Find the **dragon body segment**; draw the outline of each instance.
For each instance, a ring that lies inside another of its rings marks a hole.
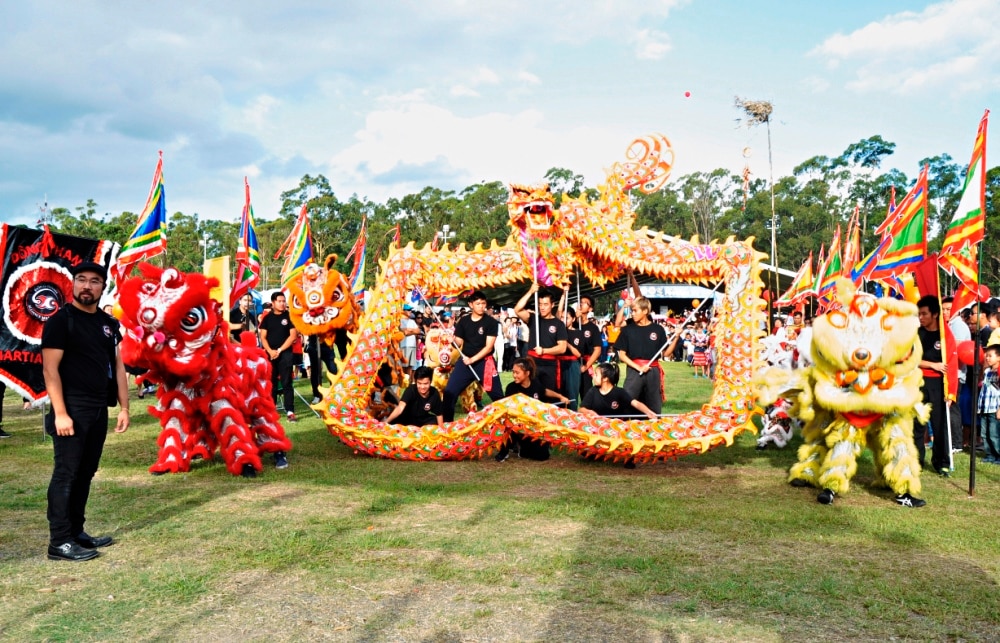
[[[725,243],[667,242],[643,229],[633,230],[634,215],[628,205],[627,190],[641,185],[656,190],[666,179],[673,156],[668,143],[663,137],[647,137],[629,146],[630,161],[613,166],[597,200],[565,197],[557,210],[548,186],[512,185],[508,205],[512,232],[503,247],[492,241],[491,247],[419,249],[412,244],[390,250],[349,353],[319,406],[330,432],[360,453],[396,459],[443,460],[481,457],[494,451],[515,431],[585,455],[648,462],[703,452],[711,447],[731,444],[738,433],[749,429],[754,400],[749,381],[755,365],[763,306],[759,273],[760,256],[749,243],[729,239]],[[520,395],[502,399],[443,428],[381,424],[366,409],[376,372],[394,348],[391,334],[398,328],[409,293],[418,288],[427,296],[538,280],[539,284],[566,287],[580,270],[592,282],[601,286],[630,270],[672,281],[726,284],[715,342],[719,355],[716,384],[710,402],[698,412],[643,421],[602,418],[557,408]],[[650,158],[640,158],[631,153],[639,147]]]

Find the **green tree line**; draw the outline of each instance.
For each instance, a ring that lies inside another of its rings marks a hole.
[[[379,203],[353,195],[339,198],[324,175],[304,175],[297,186],[282,193],[282,208],[271,217],[255,211],[262,261],[262,289],[279,286],[282,260],[272,256],[289,233],[303,203],[308,206],[316,261],[335,253],[342,273],[351,271],[346,256],[357,239],[363,217],[368,219],[366,284],[373,285],[378,259],[384,259],[398,224],[403,242],[430,243],[446,223],[453,234],[450,245],[503,242],[509,234],[506,185],[502,181],[482,182],[457,191],[428,186],[419,192]],[[838,224],[845,228],[856,207],[863,225],[862,248],[869,252],[878,241],[873,232],[885,218],[892,189],[898,202],[913,185],[920,167],[910,176],[897,169],[883,170],[896,145],[877,135],[851,144],[838,157],[814,156],[795,167],[791,175],[775,179],[774,192],[778,266],[794,271],[831,239]],[[684,238],[697,236],[704,241],[754,237],[754,247],[771,257],[771,194],[766,179],[751,176],[748,180],[723,168],[708,172],[696,172],[673,179],[654,194],[633,193],[638,225]],[[239,223],[200,218],[197,213],[174,212],[168,220],[168,249],[163,262],[185,271],[200,270],[204,252],[210,256],[235,255]],[[921,160],[930,167],[928,234],[930,251],[938,249],[961,195],[965,166],[945,153]],[[53,208],[53,231],[125,243],[137,220],[134,212],[99,215],[96,201],[72,209]],[[1000,211],[1000,169],[998,165],[987,172],[987,237],[982,247],[982,282],[995,287],[1000,281],[1000,238],[996,214]],[[548,180],[556,194],[596,196],[596,190],[570,169],[553,167],[541,179]]]

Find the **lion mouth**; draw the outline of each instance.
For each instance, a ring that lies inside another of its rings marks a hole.
[[[874,386],[883,391],[890,388],[894,385],[894,375],[881,368],[877,367],[872,369],[837,371],[834,376],[836,384],[844,390],[852,389],[859,394],[867,394]]]
[[[311,310],[303,314],[302,318],[304,322],[310,325],[321,325],[329,323],[338,317],[339,313],[339,309],[331,307],[328,307],[319,311]]]

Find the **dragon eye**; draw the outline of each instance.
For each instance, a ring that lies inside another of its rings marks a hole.
[[[204,307],[199,306],[190,310],[189,310],[181,320],[180,325],[183,330],[187,332],[193,332],[206,321],[207,315]]]

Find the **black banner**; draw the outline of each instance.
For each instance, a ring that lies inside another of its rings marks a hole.
[[[72,267],[84,261],[92,261],[108,267],[115,256],[118,244],[51,233],[47,230],[37,230],[4,224],[0,233],[0,257],[2,264],[0,285],[0,379],[25,398],[37,402],[47,397],[42,373],[41,338],[44,324],[61,306],[72,299]]]

